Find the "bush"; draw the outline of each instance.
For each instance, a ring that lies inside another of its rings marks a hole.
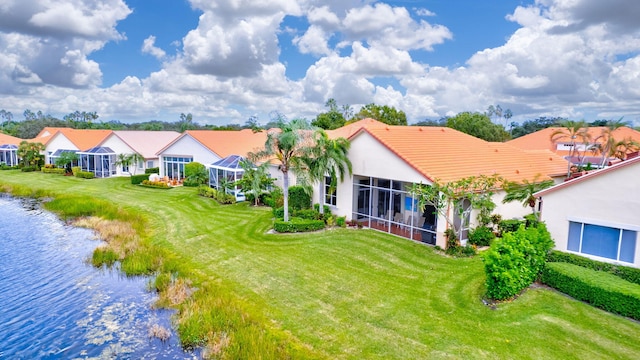
[[[315,231],[319,230],[324,229],[325,225],[324,221],[320,220],[311,220],[292,217],[289,222],[285,222],[282,220],[276,220],[274,223],[274,231],[281,233],[289,233],[304,232]]]
[[[640,286],[626,281],[607,273],[593,270],[567,263],[548,263],[543,270],[541,278],[542,282],[579,300],[587,302],[602,309],[625,316],[640,320]]]
[[[480,246],[489,246],[492,240],[496,237],[491,228],[485,227],[479,227],[470,231],[468,237],[469,243],[473,245]]]
[[[326,214],[331,214],[331,208],[327,205],[323,205],[325,215]],[[320,206],[320,204],[316,203],[313,206],[314,210],[319,212]]]
[[[130,177],[131,183],[131,184],[136,185],[140,184],[144,181],[149,179],[149,174],[141,174],[137,175],[133,175]]]
[[[590,269],[609,273],[627,281],[640,285],[640,269],[608,263],[598,261],[574,254],[553,250],[548,254],[547,259],[548,262],[562,262],[576,265]]]
[[[489,250],[485,253],[483,258],[485,267],[486,277],[487,296],[492,299],[501,300],[511,298],[530,285],[538,276],[544,266],[547,255],[553,244],[551,237],[544,224],[540,223],[536,228],[525,228],[523,224],[514,232],[508,232],[504,234],[503,238],[494,240]]]
[[[292,216],[304,219],[313,220],[325,220],[325,216],[317,211],[313,209],[304,209],[300,210],[297,210],[293,211]],[[284,212],[284,207],[282,207],[282,212]]]
[[[270,207],[275,208],[281,207],[284,205],[284,201],[282,189],[278,187],[274,187],[270,192],[266,194],[262,194],[260,199],[262,203]]]
[[[23,172],[34,172],[39,170],[37,166],[25,166],[21,168],[22,173]]]
[[[143,180],[139,185],[146,186],[144,187],[149,187],[165,189],[169,189],[171,188],[168,184],[164,182],[156,181]]]
[[[75,177],[76,175],[80,170],[81,172],[81,168],[78,166],[74,166],[76,167],[72,167],[72,173]]]
[[[59,174],[64,175],[66,172],[67,171],[63,168],[48,167],[44,166],[46,167],[41,168],[42,173]]]
[[[336,225],[343,228],[346,227],[346,216],[341,216],[343,217],[337,217],[336,220]]]
[[[476,250],[473,246],[469,245],[465,245],[467,246],[454,246],[448,247],[445,251],[445,253],[451,256],[460,257],[470,257],[476,254]]]
[[[215,199],[218,203],[223,204],[233,204],[237,202],[234,195],[225,193],[209,187],[207,186],[200,186],[198,189],[198,195],[202,196]]]
[[[159,174],[159,167],[154,167],[156,168],[149,168],[145,169],[145,174]]]
[[[198,187],[202,185],[199,181],[196,181],[192,179],[188,178],[183,181],[183,186],[188,187]]]
[[[289,189],[289,207],[295,210],[306,209],[311,208],[311,198],[309,194],[308,194],[303,186],[290,186]]]
[[[512,232],[516,232],[519,228],[524,222],[520,220],[514,219],[510,219],[508,220],[503,220],[498,223],[499,238],[500,237],[502,237],[505,233]]]
[[[93,179],[95,176],[96,175],[92,172],[84,171],[77,171],[74,175],[79,178],[89,179]]]
[[[0,170],[10,170],[19,169],[19,166],[10,166],[4,163],[1,163],[0,166]]]

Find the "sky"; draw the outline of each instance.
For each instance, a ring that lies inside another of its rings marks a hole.
[[[254,115],[264,125],[276,111],[290,118],[303,117],[311,119],[325,110],[325,102],[332,97],[339,105],[350,104],[356,112],[367,103],[392,106],[405,112],[410,123],[454,115],[463,111],[484,111],[492,104],[512,111],[514,121],[557,116],[578,120],[621,119],[640,126],[640,0],[511,0],[489,1],[467,0],[414,0],[382,1],[348,0],[0,0],[0,108],[12,112],[19,121],[25,108],[59,117],[75,111],[96,111],[102,121],[116,120],[127,122],[155,120],[178,121],[181,113],[190,113],[199,124],[242,124]]]

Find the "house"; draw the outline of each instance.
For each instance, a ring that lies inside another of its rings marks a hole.
[[[640,267],[640,246],[637,245],[640,228],[640,186],[637,181],[640,177],[640,156],[590,173],[536,193],[541,205],[541,219],[545,222],[555,242],[555,249],[576,254],[601,261],[636,267]]]
[[[121,155],[127,155],[138,154],[142,158],[133,164],[121,164],[115,167],[115,176],[139,173],[144,173],[146,169],[159,167],[159,158],[156,153],[162,148],[180,136],[180,133],[173,131],[124,131],[116,130],[111,133],[101,142],[97,144],[95,148],[109,149],[115,156],[117,163]]]
[[[72,152],[80,154],[84,151],[84,156],[80,156],[84,161],[85,168],[89,169],[88,163],[89,155],[91,155],[91,161],[96,159],[94,152],[96,147],[112,133],[112,130],[81,129],[46,127],[34,138],[28,141],[42,143],[45,147],[45,163],[50,164],[55,164],[57,158],[64,152]],[[112,172],[110,169],[115,167],[115,156],[111,157],[111,151],[107,150],[99,153],[104,156],[99,156],[101,160],[100,165],[106,165],[107,170],[99,172],[101,175],[110,176]],[[104,157],[104,164],[101,162]]]
[[[551,127],[508,141],[507,144],[526,150],[548,150],[567,158],[574,164],[579,165],[585,165],[590,164],[594,167],[599,167],[604,162],[605,166],[617,161],[615,158],[604,158],[601,149],[603,141],[602,135],[608,129],[605,127],[591,127],[585,128],[586,132],[584,137],[580,136],[573,139],[567,136],[559,136],[554,142],[551,137],[555,132],[567,130],[561,127]],[[612,131],[611,135],[615,140],[620,141],[627,139],[640,143],[640,132],[628,127],[623,126]],[[621,149],[621,151],[629,153],[633,151],[632,149]]]
[[[0,132],[0,163],[9,166],[14,166],[18,165],[18,157],[17,152],[20,142],[24,140],[16,137],[14,137]]]
[[[409,238],[441,246],[445,245],[444,233],[447,227],[446,219],[434,215],[434,208],[418,209],[417,202],[406,189],[412,184],[432,184],[437,181],[443,183],[455,181],[472,176],[497,174],[509,181],[540,180],[552,179],[556,182],[562,182],[568,162],[548,151],[525,151],[503,143],[491,143],[449,128],[438,127],[391,126],[372,121],[358,125],[351,124],[357,129],[340,130],[332,132],[332,137],[345,131],[352,145],[348,155],[353,167],[353,176],[339,184],[334,192],[327,191],[327,196],[321,201],[330,206],[335,214],[354,220],[363,225]],[[497,188],[493,199],[497,206],[495,212],[506,218],[523,216],[528,210],[518,204],[501,204],[505,192]],[[474,226],[475,212],[471,212],[468,219],[452,219],[458,224],[464,223],[461,240],[465,241],[468,229]],[[315,195],[315,201],[321,200]]]

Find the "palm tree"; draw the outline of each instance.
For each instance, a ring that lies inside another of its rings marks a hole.
[[[269,163],[265,162],[258,166],[245,159],[240,162],[240,165],[244,171],[242,178],[236,181],[236,185],[240,186],[243,190],[245,194],[251,194],[254,198],[254,205],[258,206],[260,195],[268,192],[268,190],[275,180],[269,176],[268,169]]]
[[[283,174],[284,216],[285,223],[289,221],[288,201],[289,175],[289,171],[299,172],[300,166],[300,158],[305,153],[305,149],[310,145],[311,125],[304,119],[295,119],[287,122],[283,116],[279,116],[276,123],[276,127],[268,132],[264,150],[253,153],[249,153],[249,157],[252,161],[257,162],[264,160],[268,160],[277,161],[279,164],[278,168]]]
[[[551,141],[555,143],[560,142],[565,142],[569,140],[571,148],[570,155],[571,160],[577,153],[580,157],[579,151],[576,151],[576,142],[578,139],[581,144],[585,144],[589,143],[590,137],[587,128],[587,124],[583,121],[566,120],[560,123],[562,127],[552,132],[550,136]],[[567,178],[571,173],[571,161],[568,161]],[[587,147],[585,146],[585,152]]]
[[[131,175],[135,175],[137,167],[138,162],[144,159],[141,155],[137,153],[131,154],[118,154],[116,164],[118,166],[122,166],[127,168],[127,172]],[[130,166],[133,166],[133,172],[129,171]]]
[[[338,177],[342,183],[347,170],[350,176],[352,172],[352,165],[347,155],[350,145],[349,141],[345,138],[331,139],[324,130],[321,129],[315,132],[314,137],[315,146],[309,148],[307,153],[300,159],[308,171],[307,175],[310,181],[315,182],[319,182],[319,199],[320,203],[319,210],[322,215],[324,212],[323,202],[326,195],[324,192],[325,188],[325,176],[330,176],[330,192],[335,191]]]
[[[600,166],[602,168],[606,164],[606,160],[610,157],[615,156],[618,150],[617,148],[623,145],[613,137],[613,132],[620,128],[628,125],[628,122],[625,122],[620,119],[615,121],[608,121],[606,125],[602,131],[601,135],[596,138],[596,142],[600,141],[599,142],[599,150],[601,151],[602,159]]]
[[[536,200],[535,193],[554,185],[554,180],[538,181],[539,176],[536,176],[531,182],[525,179],[522,183],[509,182],[504,185],[504,187],[506,194],[502,202],[506,203],[514,201],[522,201],[523,207],[530,206],[534,215],[536,212],[535,208]]]

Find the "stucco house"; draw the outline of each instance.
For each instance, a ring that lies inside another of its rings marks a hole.
[[[18,160],[17,150],[20,142],[24,140],[16,137],[14,137],[0,132],[0,164],[4,164],[10,166],[14,166],[18,164]]]
[[[594,171],[580,177],[541,191],[536,194],[541,204],[541,218],[546,224],[555,242],[555,249],[580,255],[601,261],[636,267],[640,267],[640,246],[637,245],[640,228],[640,186],[637,181],[640,177],[640,157],[636,157],[600,170]]]
[[[446,220],[433,214],[434,208],[418,209],[417,202],[406,189],[415,182],[430,185],[437,181],[445,183],[472,176],[497,174],[509,181],[538,180],[552,179],[559,183],[564,178],[567,162],[549,151],[525,151],[503,143],[491,143],[451,129],[440,127],[390,126],[370,119],[365,122],[351,125],[351,129],[339,129],[329,134],[334,137],[347,135],[351,145],[348,155],[353,165],[353,176],[338,184],[334,193],[328,192],[324,200],[315,195],[314,201],[321,201],[330,206],[335,214],[355,220],[362,225],[444,247],[445,241]],[[517,203],[501,204],[505,192],[497,188],[493,199],[497,206],[495,213],[501,214],[504,218],[521,217],[529,211]],[[476,215],[473,211],[466,221],[473,228]],[[466,240],[464,231],[462,241]]]
[[[59,156],[64,152],[73,152],[78,154],[80,158],[77,165],[82,167],[86,171],[92,171],[98,177],[107,177],[115,174],[115,156],[108,149],[97,149],[95,148],[112,133],[112,130],[94,129],[77,129],[67,128],[45,127],[35,138],[28,141],[41,143],[46,146],[44,152],[46,164],[54,164]]]

